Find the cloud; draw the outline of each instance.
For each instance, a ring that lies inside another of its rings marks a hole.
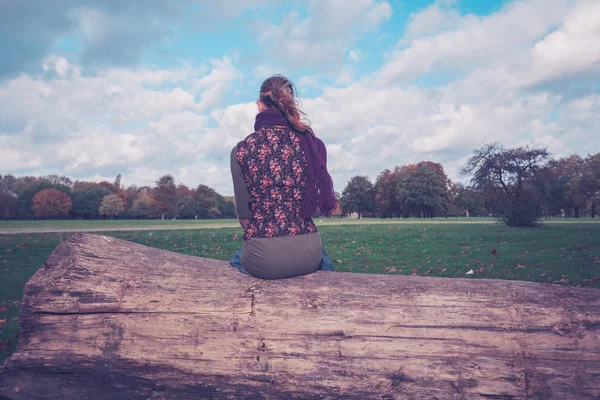
[[[0,59],[0,80],[16,77],[21,72],[38,74],[42,60],[51,55],[54,46],[61,40],[67,40],[79,47],[74,54],[82,68],[94,71],[108,67],[138,65],[144,53],[150,49],[160,47],[182,27],[187,27],[195,30],[218,26],[220,22],[236,18],[255,7],[267,7],[277,4],[281,0],[222,0],[218,2],[200,2],[193,0],[166,1],[162,0],[62,0],[58,1],[36,0],[5,0],[0,3],[0,47],[4,55]]]
[[[302,67],[309,66],[323,69],[343,65],[346,54],[356,40],[366,33],[372,31],[391,18],[392,10],[390,5],[387,1],[365,0],[356,0],[349,2],[343,2],[335,0],[329,0],[321,1],[313,0],[309,2],[308,16],[304,16],[297,10],[289,14],[278,24],[272,24],[265,29],[260,31],[260,40],[265,46],[265,50],[273,58],[284,65],[290,67]]]
[[[399,48],[391,53],[388,63],[380,71],[381,86],[393,83],[405,83],[434,71],[463,74],[474,68],[486,68],[497,65],[512,66],[521,64],[532,45],[560,25],[571,4],[571,0],[530,0],[508,3],[502,10],[484,17],[469,15],[458,17],[453,9],[434,6],[412,16],[412,21],[407,30],[412,37],[399,41]],[[438,24],[425,29],[426,23],[432,20]],[[436,10],[434,18],[430,17],[432,8]]]
[[[600,2],[594,1],[582,1],[567,14],[561,27],[549,34],[535,45],[530,51],[531,69],[530,79],[531,83],[541,83],[556,79],[561,79],[584,75],[600,77]]]
[[[66,59],[51,57],[44,62],[46,71],[40,76],[22,75],[0,86],[0,167],[4,172],[37,174],[50,173],[65,174],[78,179],[85,179],[96,176],[113,177],[120,173],[139,184],[151,184],[161,175],[185,170],[191,185],[197,184],[205,179],[204,173],[193,177],[190,171],[199,172],[198,165],[219,165],[226,159],[232,146],[246,135],[231,139],[236,133],[227,111],[209,114],[210,110],[223,105],[221,95],[241,76],[228,57],[212,60],[208,66],[196,69],[185,66],[177,70],[168,71],[139,68],[135,70],[112,68],[92,76],[81,75],[79,66],[70,64]],[[216,188],[228,191],[230,186],[228,178]]]

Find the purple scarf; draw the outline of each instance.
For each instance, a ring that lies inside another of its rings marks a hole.
[[[312,217],[318,209],[325,216],[329,216],[336,210],[338,205],[334,193],[332,180],[327,170],[326,162],[327,156],[326,149],[324,143],[309,132],[295,132],[299,138],[306,157],[308,170],[307,185],[301,209],[302,217],[307,218]],[[254,129],[257,131],[264,126],[284,126],[293,129],[287,119],[279,109],[273,107],[256,114]]]

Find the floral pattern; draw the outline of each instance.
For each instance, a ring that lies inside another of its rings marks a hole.
[[[300,210],[307,179],[307,164],[300,140],[290,128],[282,126],[264,126],[238,144],[237,158],[244,175],[249,196],[249,206],[251,214],[244,235],[244,240],[252,238],[267,238],[298,235],[318,232],[311,218],[302,218]]]

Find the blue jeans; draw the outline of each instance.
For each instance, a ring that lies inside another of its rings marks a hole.
[[[335,271],[333,263],[331,259],[323,247],[322,249],[322,259],[320,264],[317,270],[326,271],[331,271],[331,272]],[[241,263],[242,249],[241,249],[231,258],[230,263],[231,265],[239,269],[244,274],[250,275],[243,267]]]

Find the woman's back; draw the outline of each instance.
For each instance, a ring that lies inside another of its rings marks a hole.
[[[299,235],[318,232],[311,218],[305,218],[301,216],[301,206],[304,199],[307,177],[307,163],[298,134],[287,126],[279,125],[268,125],[261,127],[254,133],[238,144],[237,160],[242,170],[246,183],[249,199],[250,216],[244,238],[267,238]]]

